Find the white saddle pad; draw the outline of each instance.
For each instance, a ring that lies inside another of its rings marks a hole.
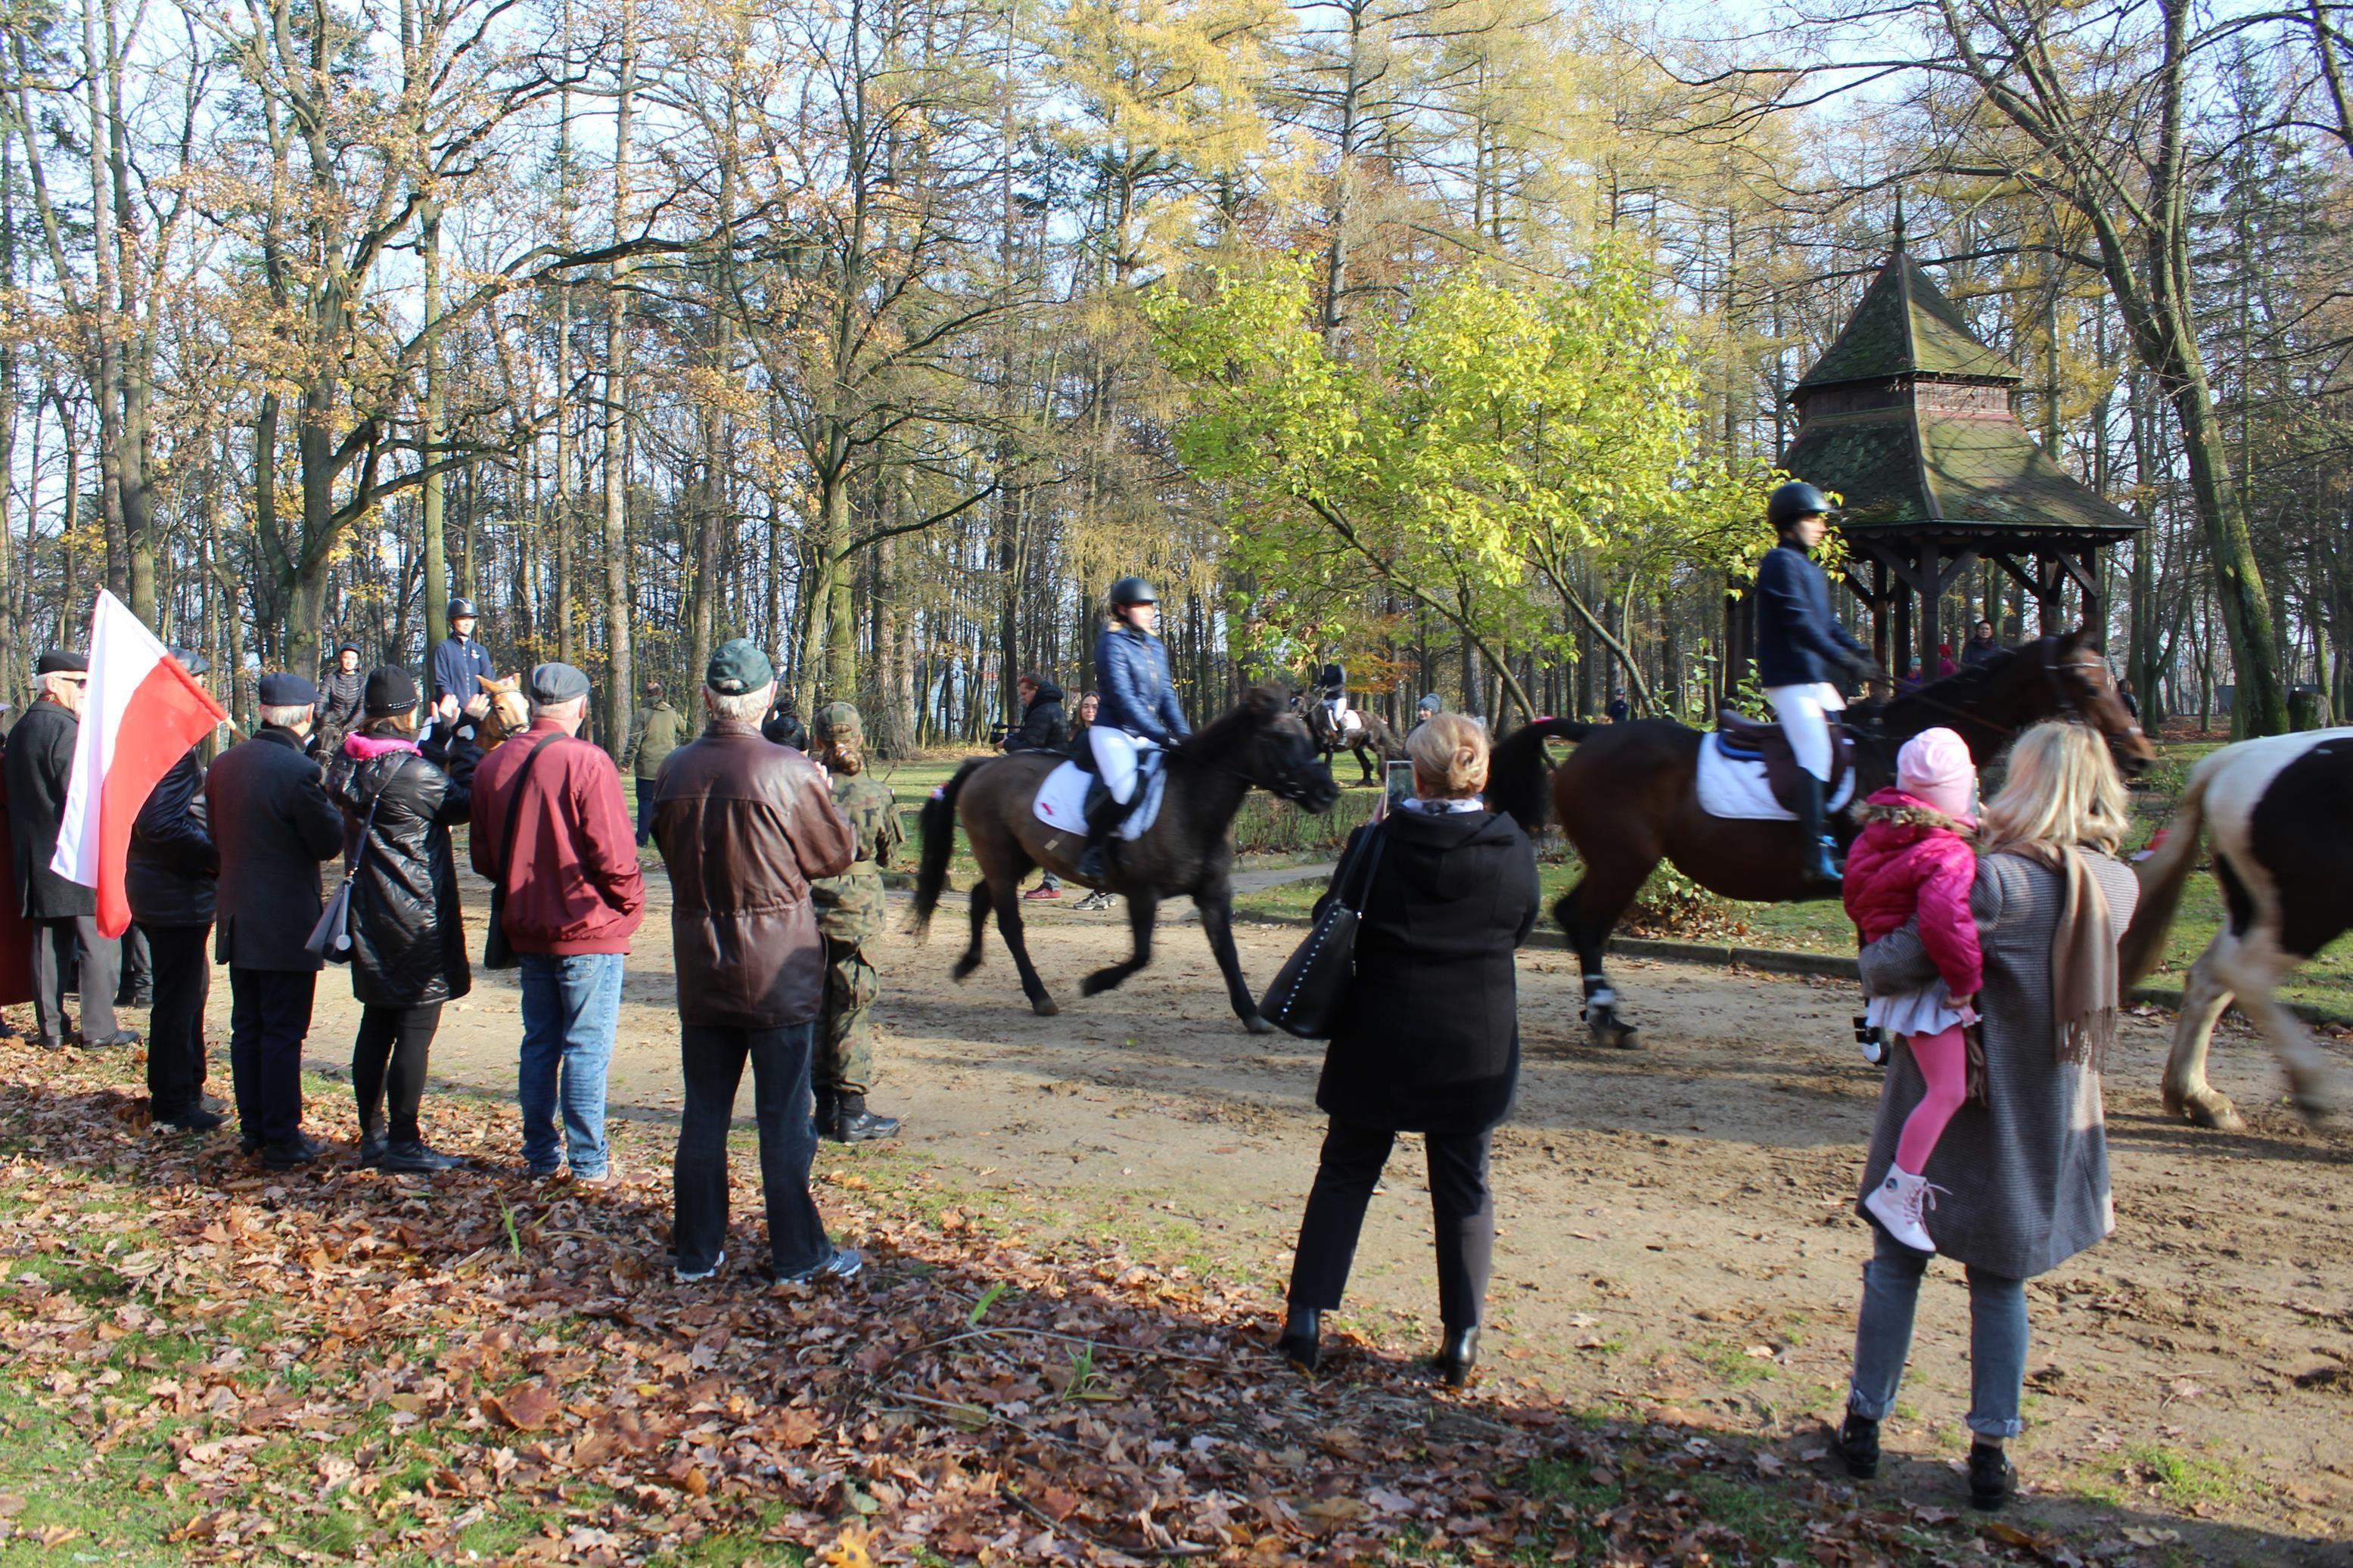
[[[1700,808],[1708,815],[1721,818],[1768,820],[1795,820],[1795,814],[1782,807],[1772,794],[1763,761],[1736,760],[1725,755],[1713,732],[1703,741],[1696,785]],[[1834,812],[1844,807],[1853,795],[1854,772],[1851,767],[1826,803],[1826,809]]]
[[[1345,708],[1341,710],[1339,717],[1340,732],[1345,736],[1360,732],[1366,728],[1361,711],[1352,708]]]
[[[1095,775],[1081,769],[1075,762],[1066,761],[1054,769],[1040,786],[1032,808],[1042,823],[1083,837],[1085,830],[1085,803]],[[1156,819],[1166,785],[1166,771],[1155,763],[1148,764],[1140,784],[1145,795],[1117,831],[1118,837],[1132,841],[1149,829]]]

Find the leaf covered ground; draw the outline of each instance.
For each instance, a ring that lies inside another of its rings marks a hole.
[[[1865,1507],[1821,1468],[1820,1445],[1761,1448],[1701,1426],[1585,1420],[1506,1373],[1452,1394],[1409,1362],[1359,1351],[1335,1376],[1301,1377],[1264,1352],[1269,1300],[1103,1240],[1032,1246],[1018,1229],[942,1204],[919,1174],[871,1182],[846,1154],[820,1165],[820,1205],[871,1259],[862,1280],[828,1290],[766,1285],[740,1264],[758,1241],[756,1168],[738,1134],[733,1266],[715,1281],[681,1287],[667,1267],[667,1128],[623,1122],[613,1130],[621,1181],[606,1187],[536,1183],[521,1173],[512,1110],[487,1098],[436,1097],[436,1141],[478,1159],[475,1170],[429,1182],[354,1170],[346,1146],[312,1173],[269,1174],[240,1159],[228,1131],[198,1140],[151,1129],[133,1057],[48,1054],[0,1044],[0,1332],[16,1371],[0,1400],[0,1562],[679,1563],[1406,1562],[1814,1563],[2081,1560],[2063,1542],[1935,1508]],[[348,1100],[315,1084],[311,1129],[348,1137]]]

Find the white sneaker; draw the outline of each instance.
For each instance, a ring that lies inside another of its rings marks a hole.
[[[725,1263],[726,1256],[723,1249],[708,1268],[699,1270],[691,1270],[681,1268],[674,1268],[674,1277],[679,1283],[696,1282],[712,1279]]]
[[[1891,1166],[1883,1182],[1864,1198],[1864,1206],[1898,1243],[1917,1251],[1933,1254],[1937,1248],[1923,1225],[1923,1214],[1935,1208],[1934,1187],[1922,1176],[1910,1174]]]

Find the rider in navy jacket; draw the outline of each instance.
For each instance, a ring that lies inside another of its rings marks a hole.
[[[1143,798],[1136,739],[1166,748],[1191,732],[1174,689],[1166,651],[1155,634],[1157,595],[1142,577],[1127,576],[1114,584],[1108,598],[1114,625],[1099,636],[1095,652],[1099,710],[1088,734],[1090,751],[1108,795],[1087,815],[1088,837],[1080,862],[1080,879],[1100,888],[1105,884],[1104,852],[1113,835],[1134,805]]]
[[[1094,656],[1098,678],[1099,710],[1094,723],[1147,738],[1165,746],[1189,734],[1189,725],[1175,694],[1166,645],[1157,637],[1126,623],[1100,634]]]
[[[1756,654],[1759,686],[1765,689],[1836,681],[1870,657],[1867,650],[1840,623],[1833,613],[1828,575],[1810,557],[1786,542],[1765,553],[1755,579],[1757,600]]]

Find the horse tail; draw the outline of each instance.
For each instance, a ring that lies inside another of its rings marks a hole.
[[[937,789],[921,808],[919,822],[923,843],[915,891],[913,931],[919,939],[926,937],[941,895],[944,891],[956,834],[956,799],[971,773],[990,758],[975,758],[965,763],[945,784]]]
[[[1542,828],[1548,814],[1550,766],[1542,743],[1550,738],[1581,742],[1593,727],[1581,721],[1543,717],[1517,729],[1494,744],[1491,752],[1487,795],[1490,804],[1513,816],[1531,837]]]
[[[2165,842],[2140,869],[2140,895],[2119,951],[2120,984],[2128,990],[2157,966],[2164,950],[2164,939],[2178,909],[2188,877],[2197,861],[2203,822],[2205,793],[2220,770],[2216,765],[2225,753],[2218,752],[2200,763],[2193,771],[2166,831]]]

